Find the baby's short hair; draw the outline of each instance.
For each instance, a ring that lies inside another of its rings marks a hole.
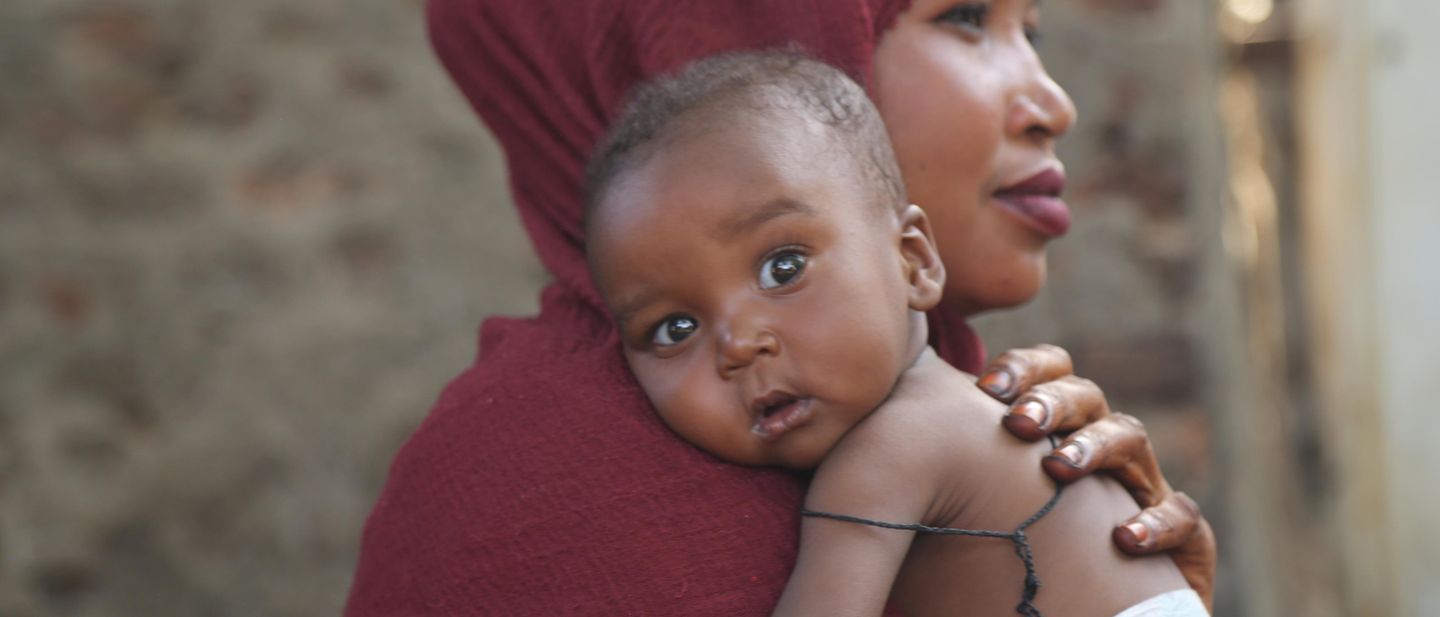
[[[793,50],[724,53],[691,63],[673,75],[658,78],[637,88],[611,129],[597,147],[585,174],[585,214],[587,225],[596,206],[615,177],[654,154],[660,139],[679,122],[703,111],[704,119],[717,124],[731,116],[762,110],[777,110],[816,120],[830,128],[835,142],[844,148],[865,176],[882,208],[898,208],[905,203],[905,189],[881,116],[862,88],[840,69]]]

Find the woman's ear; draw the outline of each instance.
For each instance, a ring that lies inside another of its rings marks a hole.
[[[928,311],[939,303],[943,292],[946,274],[936,246],[927,215],[918,205],[910,204],[902,209],[898,217],[900,233],[900,251],[903,261],[908,289],[908,302],[911,310]]]

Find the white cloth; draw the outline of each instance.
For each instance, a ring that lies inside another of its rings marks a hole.
[[[1210,617],[1197,593],[1191,589],[1184,589],[1164,593],[1150,598],[1125,610],[1115,617]]]

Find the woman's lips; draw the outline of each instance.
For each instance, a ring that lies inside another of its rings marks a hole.
[[[1022,223],[1041,234],[1052,237],[1063,236],[1071,226],[1071,215],[1068,207],[1059,196],[1064,189],[1065,175],[1056,169],[1047,169],[1019,183],[1005,187],[994,193],[993,197],[1003,210],[1012,214]]]
[[[786,432],[808,423],[812,416],[812,399],[796,397],[785,393],[770,393],[756,401],[752,407],[755,412],[755,418],[751,431],[767,441],[774,441]]]

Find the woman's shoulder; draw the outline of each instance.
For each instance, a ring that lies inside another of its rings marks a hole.
[[[802,485],[788,473],[723,465],[676,438],[659,422],[614,349],[565,341],[566,330],[531,321],[517,321],[486,344],[476,363],[451,382],[426,418],[396,456],[384,488],[367,523],[348,614],[354,616],[393,614],[757,614],[769,611],[793,556]]]

